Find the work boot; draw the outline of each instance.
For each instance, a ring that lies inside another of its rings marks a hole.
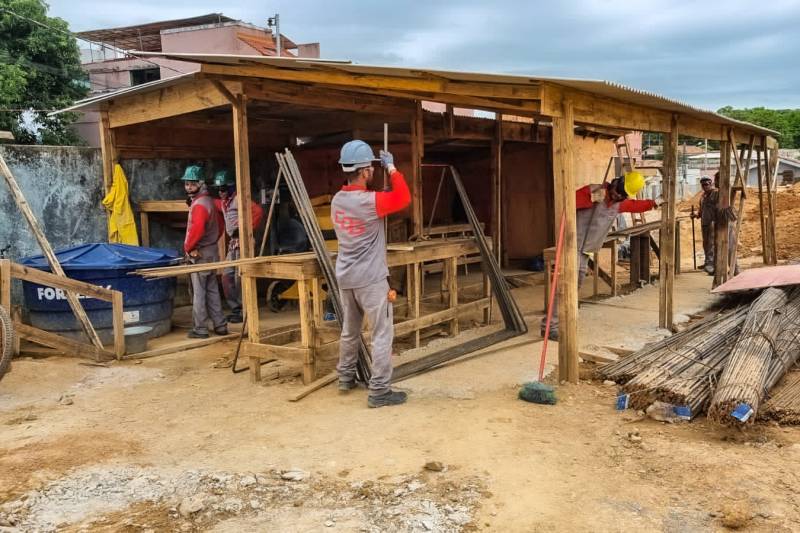
[[[231,314],[227,317],[227,321],[230,323],[242,323],[243,319],[241,314]]]
[[[351,390],[356,388],[358,384],[354,381],[345,381],[340,379],[338,383],[338,390],[343,393],[349,392]]]
[[[380,395],[368,397],[368,408],[376,408],[386,406],[399,405],[405,403],[407,399],[407,393],[400,391],[394,391],[390,390],[385,393]]]
[[[224,336],[229,334],[229,329],[228,331],[227,325],[223,325],[214,329],[215,334],[220,336]]]
[[[209,338],[209,334],[207,333],[199,332],[194,329],[192,329],[188,332],[187,337],[191,339],[205,339]]]
[[[556,341],[558,341],[559,337],[558,330],[556,329],[551,325],[550,331],[548,336],[549,340]],[[540,326],[540,335],[543,339],[545,335],[545,328],[544,326]]]

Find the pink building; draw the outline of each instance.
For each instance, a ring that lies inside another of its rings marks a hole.
[[[90,96],[94,96],[126,87],[172,77],[197,70],[199,64],[168,60],[161,58],[133,57],[126,53],[139,51],[278,56],[276,37],[271,30],[229,18],[221,14],[209,14],[190,18],[156,22],[124,27],[80,32],[79,36],[95,43],[82,51],[83,68],[89,74]],[[286,36],[280,35],[280,56],[320,58],[320,43],[296,44]],[[91,146],[99,146],[98,115],[94,112],[85,114],[75,122],[75,130]]]

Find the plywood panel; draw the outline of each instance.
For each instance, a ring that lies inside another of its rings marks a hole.
[[[542,144],[520,143],[509,142],[505,145],[503,153],[503,190],[504,227],[503,236],[505,251],[509,260],[530,258],[541,253],[543,249],[551,245],[552,240],[550,220],[553,216],[552,175],[548,163],[550,147]]]

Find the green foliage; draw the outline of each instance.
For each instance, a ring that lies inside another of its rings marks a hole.
[[[76,118],[71,114],[47,117],[48,110],[64,108],[86,95],[88,90],[84,82],[86,76],[80,66],[80,52],[75,38],[67,33],[68,25],[63,19],[47,17],[47,4],[40,0],[0,0],[0,109],[12,111],[0,111],[0,130],[11,130],[18,142],[29,144],[40,142],[44,144],[73,144],[79,141],[68,125]],[[31,110],[34,129],[38,129],[38,137],[24,125],[23,110]],[[45,26],[12,15],[9,11],[38,22]]]
[[[783,148],[800,148],[800,109],[770,109],[759,107],[748,109],[735,109],[729,105],[718,110],[718,113],[734,119],[748,122],[780,132],[779,144]]]

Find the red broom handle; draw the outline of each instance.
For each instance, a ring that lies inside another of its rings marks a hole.
[[[544,336],[540,361],[538,381],[542,382],[546,358],[548,339],[553,311],[553,307],[560,268],[565,228],[565,212],[562,212],[559,228],[559,235],[556,248],[555,265],[555,270],[550,290],[545,331]],[[549,269],[549,264],[544,267]]]

